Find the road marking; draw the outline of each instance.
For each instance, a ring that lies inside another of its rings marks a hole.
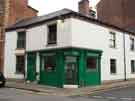
[[[109,97],[101,96],[92,96],[93,98],[100,99],[111,99],[109,100],[119,99],[128,101],[132,101],[135,100],[135,98],[120,98],[118,97],[119,98],[115,97],[107,96]]]
[[[111,99],[118,99],[115,97],[106,97],[104,98]]]
[[[97,99],[101,98],[100,99],[104,97],[100,96],[93,96],[95,98],[99,98]]]
[[[126,100],[131,101],[134,99],[132,98],[120,98],[121,100],[125,100],[128,101]]]

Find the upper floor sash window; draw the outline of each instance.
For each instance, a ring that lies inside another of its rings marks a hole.
[[[18,32],[17,35],[17,48],[21,48],[25,49],[26,47],[26,31],[20,31],[22,32]]]
[[[116,48],[116,33],[111,31],[110,34],[110,47],[112,48]]]
[[[54,24],[48,25],[48,36],[47,39],[48,37],[47,42],[48,45],[57,44],[57,24],[55,22]]]

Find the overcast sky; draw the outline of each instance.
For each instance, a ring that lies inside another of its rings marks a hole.
[[[48,13],[59,10],[64,8],[68,8],[74,10],[74,11],[78,11],[78,2],[81,0],[29,0],[29,5],[30,5],[36,9],[39,10],[39,15],[47,14]],[[88,0],[90,1],[90,5],[94,7],[99,0]]]

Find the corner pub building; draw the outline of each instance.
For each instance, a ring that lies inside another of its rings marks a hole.
[[[10,27],[6,31],[5,54],[5,62],[4,64],[5,68],[4,72],[7,78],[24,79],[32,82],[36,81],[40,84],[53,86],[60,87],[66,87],[68,86],[79,87],[95,85],[99,85],[105,82],[118,80],[131,79],[135,78],[135,53],[134,40],[135,36],[134,33],[125,30],[112,25],[107,24],[77,12],[67,9],[62,9],[62,10],[54,12],[44,16],[35,17],[21,21]]]

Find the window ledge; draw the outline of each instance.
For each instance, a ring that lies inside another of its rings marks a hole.
[[[135,49],[133,50],[130,49],[131,52],[135,52]]]
[[[16,49],[15,52],[16,55],[25,55],[25,51],[27,50],[24,49]]]
[[[25,75],[23,73],[15,72],[16,75]]]
[[[111,49],[117,49],[117,47],[110,46]]]
[[[114,76],[118,74],[116,73],[111,73],[111,75],[115,75]]]
[[[57,44],[47,44],[46,47],[55,46],[57,46]]]
[[[16,48],[16,50],[25,50],[25,48]]]

